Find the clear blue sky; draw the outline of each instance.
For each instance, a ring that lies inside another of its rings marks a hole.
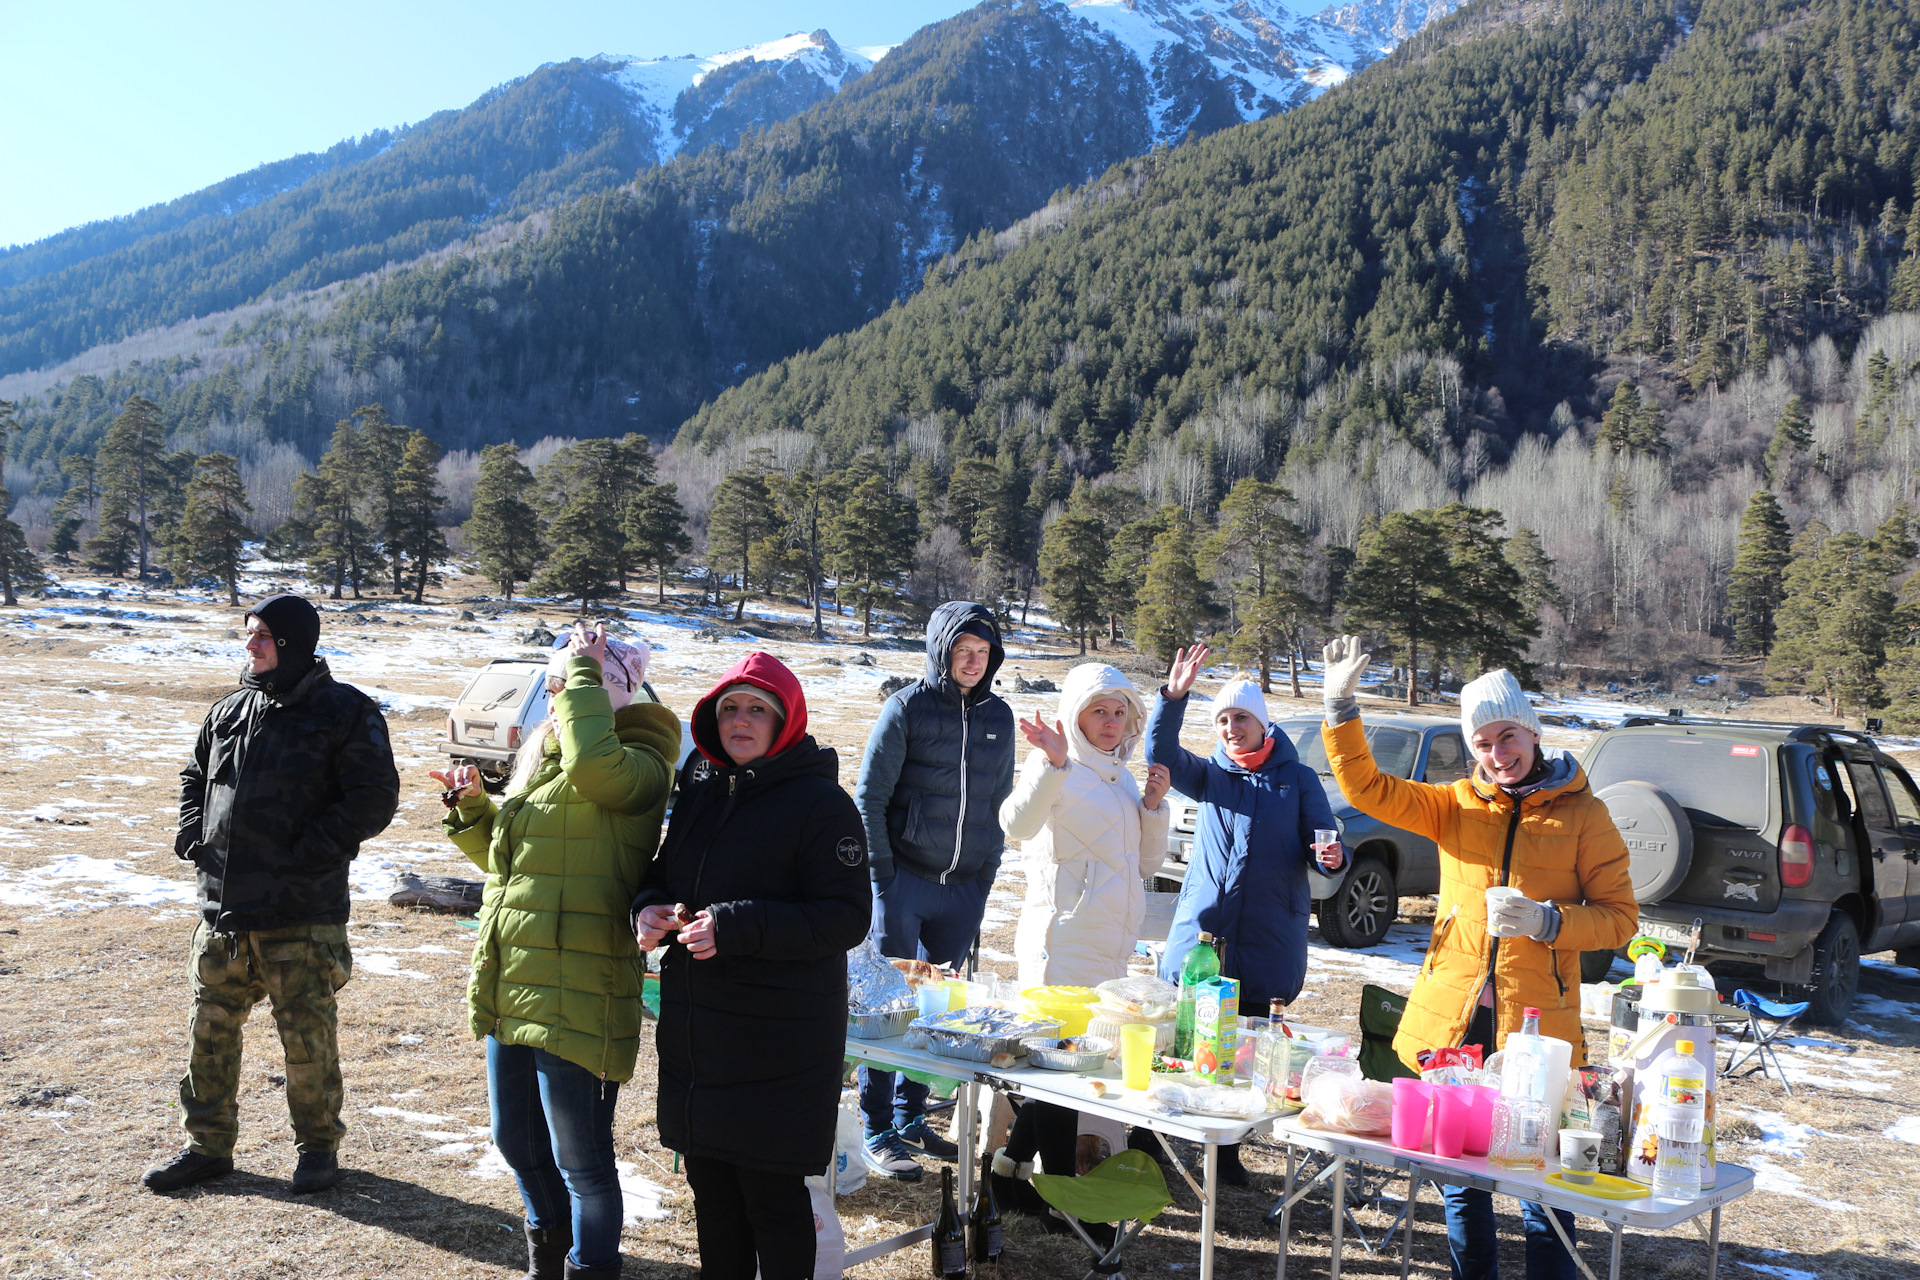
[[[121,215],[192,191],[267,161],[325,148],[342,138],[418,120],[438,110],[466,105],[491,86],[530,72],[542,63],[603,52],[647,57],[710,53],[822,28],[848,46],[896,44],[924,24],[963,11],[972,0],[733,0],[507,3],[496,0],[345,0],[303,5],[171,0],[0,0],[0,245],[27,242],[84,222]]]

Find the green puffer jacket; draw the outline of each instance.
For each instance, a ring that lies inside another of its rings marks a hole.
[[[654,855],[680,743],[680,724],[670,708],[639,701],[613,713],[596,660],[578,656],[567,663],[567,685],[550,703],[556,728],[531,784],[496,807],[489,797],[468,797],[447,816],[442,829],[487,875],[469,993],[473,1034],[546,1050],[613,1082],[626,1082],[634,1073],[641,1023],[642,963],[628,913]]]

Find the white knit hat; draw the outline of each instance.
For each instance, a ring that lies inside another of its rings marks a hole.
[[[1209,720],[1216,720],[1222,712],[1236,708],[1244,710],[1255,716],[1264,728],[1268,721],[1268,710],[1258,684],[1248,679],[1236,678],[1224,683],[1211,701],[1209,708]]]
[[[1538,735],[1542,734],[1542,725],[1516,677],[1506,669],[1497,669],[1481,675],[1465,685],[1460,694],[1462,730],[1469,741],[1477,729],[1491,723],[1506,721],[1514,723]]]

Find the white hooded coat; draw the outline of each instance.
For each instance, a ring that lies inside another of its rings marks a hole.
[[[1145,728],[1146,713],[1142,699],[1124,674],[1105,663],[1074,666],[1065,679],[1056,715],[1068,739],[1068,764],[1056,770],[1042,750],[1028,756],[999,816],[1009,839],[1021,841],[1028,886],[1016,937],[1020,985],[1091,985],[1126,975],[1145,911],[1144,879],[1156,873],[1164,861],[1170,810],[1164,799],[1157,810],[1146,810],[1127,762]],[[1126,732],[1114,752],[1101,752],[1081,733],[1077,717],[1092,701],[1118,697],[1126,707]]]

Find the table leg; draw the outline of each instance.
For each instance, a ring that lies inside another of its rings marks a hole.
[[[963,1207],[971,1204],[977,1173],[978,1084],[969,1080],[961,1084],[956,1102],[956,1109],[960,1117],[959,1131],[955,1136],[960,1149],[959,1202]]]
[[[1400,1271],[1401,1280],[1407,1280],[1410,1270],[1411,1249],[1417,1200],[1422,1181],[1417,1171],[1409,1173],[1408,1193],[1405,1206]]]
[[[1217,1209],[1218,1145],[1209,1143],[1203,1146],[1203,1198],[1201,1208],[1201,1252],[1199,1268],[1199,1280],[1212,1280]]]
[[[1342,1273],[1342,1251],[1345,1208],[1347,1157],[1336,1155],[1332,1189],[1333,1201],[1332,1216],[1330,1265],[1329,1280],[1338,1280]]]
[[[1716,1280],[1721,1228],[1721,1207],[1717,1206],[1711,1211],[1711,1221],[1709,1247],[1710,1251],[1707,1269],[1707,1280]]]
[[[1279,1229],[1280,1235],[1275,1280],[1285,1280],[1288,1257],[1292,1200],[1296,1178],[1297,1154],[1295,1147],[1289,1141],[1286,1145],[1287,1157],[1287,1170],[1283,1191]]]
[[[1609,1280],[1621,1280],[1622,1250],[1624,1227],[1621,1223],[1608,1223],[1611,1234],[1610,1251]]]

